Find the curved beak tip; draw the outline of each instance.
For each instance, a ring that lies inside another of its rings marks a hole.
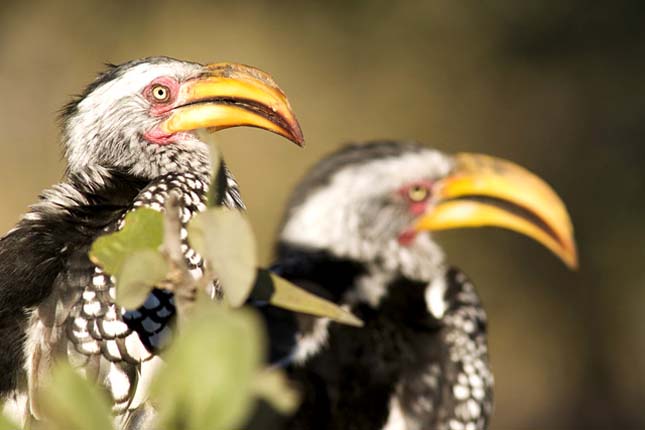
[[[304,147],[305,145],[305,141],[303,133],[301,128],[297,120],[296,119],[292,125],[291,123],[290,132],[290,137],[289,137],[294,143],[300,147]]]
[[[563,259],[567,267],[572,271],[579,271],[579,258],[576,245],[575,243],[572,243],[568,253],[565,254],[566,257]]]
[[[438,182],[436,203],[432,205],[419,221],[418,228],[426,230],[440,230],[469,227],[499,227],[511,230],[532,238],[546,247],[561,260],[570,270],[578,270],[578,256],[570,217],[563,202],[549,185],[531,172],[511,162],[479,154],[458,154],[456,167],[453,172]]]

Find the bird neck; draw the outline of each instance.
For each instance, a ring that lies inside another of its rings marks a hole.
[[[68,184],[81,193],[87,196],[90,202],[110,203],[127,205],[144,187],[148,185],[151,181],[143,177],[135,175],[123,170],[113,169],[109,169],[99,166],[89,166],[82,170],[71,172],[69,170],[66,172],[63,184]]]
[[[147,186],[170,176],[184,176],[192,178],[207,186],[198,190],[192,190],[199,194],[207,192],[208,186],[214,182],[216,188],[213,191],[215,204],[235,209],[246,209],[241,197],[238,183],[222,158],[214,172],[209,160],[195,165],[193,169],[180,169],[158,175],[151,179],[147,176],[132,173],[130,169],[108,168],[98,165],[92,165],[84,166],[83,169],[72,171],[69,167],[66,172],[64,181],[83,194],[87,194],[108,201],[113,197],[127,206],[137,194]],[[129,197],[128,201],[122,202],[124,196]],[[131,193],[122,193],[129,189]]]
[[[427,285],[444,275],[446,271],[443,252],[429,235],[419,235],[411,246],[402,247],[398,242],[387,243],[380,247],[376,253],[355,255],[339,251],[306,246],[283,240],[278,246],[278,255],[281,263],[290,260],[299,263],[299,271],[314,277],[317,282],[323,281],[323,287],[335,291],[334,298],[348,304],[353,304],[361,302],[367,303],[373,307],[378,307],[382,299],[388,293],[389,285],[400,279]],[[343,274],[339,280],[337,273]],[[348,271],[343,268],[353,268]]]
[[[380,308],[386,300],[397,294],[402,290],[411,291],[410,285],[426,287],[434,284],[436,280],[442,279],[445,274],[445,269],[443,265],[433,265],[431,261],[425,262],[414,254],[413,258],[391,259],[378,259],[364,263],[365,270],[363,274],[355,280],[353,288],[346,293],[344,302],[353,305],[363,304],[375,309]]]
[[[363,261],[348,257],[340,257],[326,250],[311,248],[283,241],[280,241],[276,247],[277,263],[274,270],[280,275],[292,280],[302,280],[315,283],[321,290],[316,292],[334,301],[352,306],[365,305],[375,309],[380,307],[384,300],[391,295],[391,289],[400,289],[401,285],[416,285],[425,286],[432,285],[435,280],[442,279],[446,272],[441,259],[441,265],[430,265],[431,270],[424,272],[415,269],[410,261],[407,269],[415,276],[408,276],[404,271],[400,270],[399,264],[387,264],[381,259]]]
[[[90,123],[97,123],[92,127],[81,127],[88,119],[87,115],[77,115],[67,120],[63,132],[63,142],[67,164],[67,174],[82,177],[87,183],[100,186],[114,171],[124,172],[129,175],[150,180],[172,173],[190,173],[196,175],[206,182],[210,182],[213,168],[208,144],[195,135],[188,135],[180,141],[167,145],[160,145],[149,142],[142,138],[138,132],[132,131],[125,133],[117,127],[110,127],[100,120],[89,117]]]

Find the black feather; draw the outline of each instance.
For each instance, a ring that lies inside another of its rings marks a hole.
[[[78,263],[71,258],[80,252],[82,263],[89,267],[90,263],[86,252],[92,242],[103,229],[114,222],[123,212],[145,182],[137,178],[115,173],[103,189],[88,190],[74,178],[69,178],[73,188],[79,191],[77,203],[64,207],[43,199],[30,210],[30,217],[24,219],[11,231],[0,240],[0,340],[2,344],[0,350],[0,397],[15,388],[19,371],[22,367],[25,329],[30,308],[39,304],[50,294],[56,279],[72,264]],[[67,273],[79,273],[72,270]]]

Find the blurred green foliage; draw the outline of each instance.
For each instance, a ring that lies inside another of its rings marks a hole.
[[[266,342],[264,331],[259,318],[249,309],[233,309],[210,302],[202,302],[193,312],[169,349],[163,354],[165,364],[156,376],[151,387],[150,400],[159,413],[154,427],[170,430],[193,429],[235,429],[247,420],[257,397],[263,399],[282,413],[292,413],[298,404],[298,395],[288,385],[281,371],[264,369]],[[30,428],[58,430],[113,430],[110,408],[111,403],[106,392],[86,380],[66,362],[60,362],[55,366],[39,400],[44,420],[32,424]],[[20,428],[0,415],[0,430],[16,430]]]
[[[225,300],[233,306],[240,306],[245,302],[251,291],[256,274],[257,256],[255,241],[250,225],[240,211],[223,208],[210,208],[199,214],[189,223],[188,230],[189,241],[197,252],[210,262],[210,266],[216,275],[224,291]]]
[[[43,413],[42,421],[34,424],[29,428],[57,430],[113,430],[110,403],[107,392],[101,391],[99,387],[91,384],[85,379],[66,362],[59,362],[52,371],[51,377],[46,383],[38,401]]]
[[[270,388],[258,391],[255,384],[266,384],[266,379],[261,372],[265,353],[265,341],[262,326],[257,316],[249,310],[231,310],[222,306],[206,303],[196,309],[183,330],[164,357],[166,364],[156,377],[151,388],[153,402],[158,408],[160,429],[234,429],[243,424],[252,410],[253,402],[256,393],[271,397],[284,395],[289,399],[294,396],[286,386],[275,380],[269,382]],[[285,413],[293,411],[297,403],[293,402],[283,409]]]
[[[20,427],[19,426],[8,418],[0,414],[0,430],[16,430]]]
[[[123,228],[115,232],[100,237],[93,243],[89,254],[90,260],[96,264],[100,264],[105,271],[116,276],[121,272],[126,261],[137,251],[154,250],[158,249],[163,241],[163,215],[158,211],[148,208],[140,208],[127,214],[125,218]]]
[[[197,307],[177,307],[177,312],[191,312],[180,316],[183,323],[168,350],[163,353],[164,367],[156,374],[151,387],[150,403],[158,413],[155,426],[170,430],[193,429],[234,429],[247,421],[256,398],[262,398],[283,413],[291,413],[298,405],[297,394],[289,388],[280,370],[265,370],[267,340],[259,317],[250,309],[235,309],[212,300],[204,294],[197,294]],[[166,214],[140,207],[128,214],[122,230],[99,237],[94,243],[90,253],[92,261],[114,274],[120,305],[135,308],[142,304],[151,288],[168,279],[170,263],[166,261],[171,243],[165,240],[164,234],[170,234],[164,227]],[[197,244],[208,266],[214,267],[225,288],[226,302],[234,306],[243,305],[251,290],[256,273],[255,241],[249,225],[239,212],[221,208],[209,208],[189,223],[189,240]],[[57,364],[45,384],[37,404],[42,408],[42,421],[35,422],[31,427],[58,430],[112,430],[111,403],[106,392],[83,378],[65,361]],[[327,301],[314,302],[326,306]],[[193,285],[183,286],[192,289],[198,285]]]
[[[140,208],[126,215],[123,229],[100,237],[93,243],[89,254],[92,261],[114,276],[116,280],[116,303],[128,309],[134,309],[142,304],[153,286],[164,280],[169,270],[169,266],[160,253],[160,247],[163,241],[163,216],[160,212],[147,208]]]

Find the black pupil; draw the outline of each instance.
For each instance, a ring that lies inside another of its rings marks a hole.
[[[165,97],[165,90],[162,88],[158,88],[157,90],[157,94],[159,98],[161,98]]]

